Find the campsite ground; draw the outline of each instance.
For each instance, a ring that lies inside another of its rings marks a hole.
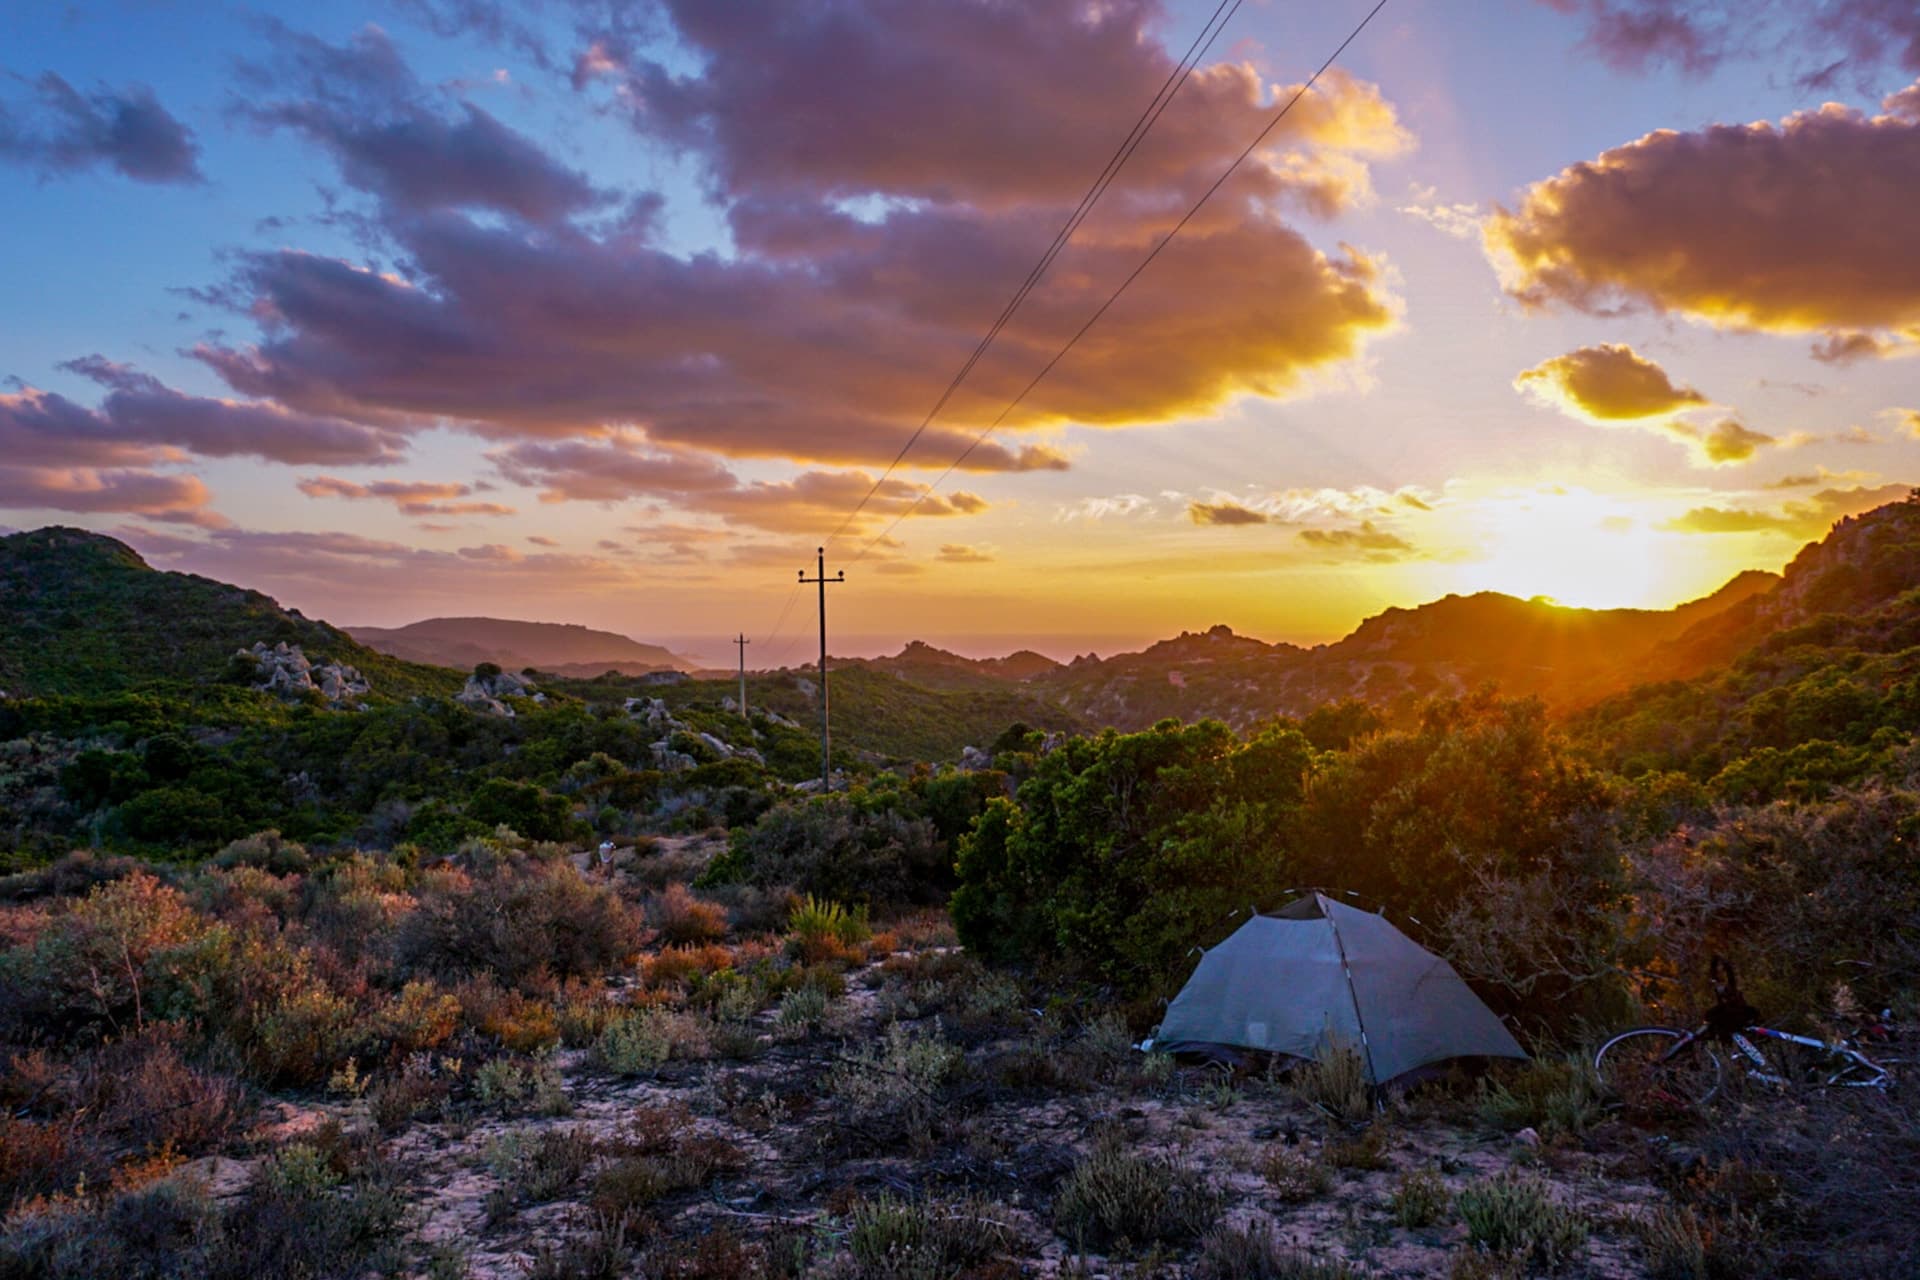
[[[208,1273],[265,1277],[397,1275],[433,1280],[786,1276],[862,1280],[1040,1275],[1241,1280],[1382,1276],[1488,1280],[1544,1274],[1585,1278],[1896,1274],[1873,1262],[1911,1247],[1912,1228],[1884,1198],[1920,1155],[1911,1102],[1734,1097],[1710,1118],[1656,1103],[1622,1108],[1601,1097],[1577,1059],[1553,1057],[1432,1081],[1371,1108],[1350,1061],[1236,1074],[1139,1053],[1109,1000],[985,967],[959,947],[943,914],[930,911],[866,927],[733,895],[727,912],[687,888],[719,842],[679,836],[617,859],[609,884],[644,910],[658,935],[636,966],[533,998],[473,985],[458,988],[466,1019],[484,1024],[493,1048],[468,1058],[458,1037],[367,1074],[336,1072],[324,1088],[274,1092],[209,1152],[183,1162],[170,1141],[113,1169],[114,1200],[59,1193],[16,1210],[0,1258],[49,1258],[115,1231],[121,1258],[139,1257],[144,1239],[211,1221],[254,1262]],[[1822,1270],[1814,1262],[1827,1235],[1861,1251]],[[46,1262],[19,1275],[87,1275]],[[152,1276],[195,1274],[156,1260]],[[1787,1184],[1812,1168],[1811,1193]]]

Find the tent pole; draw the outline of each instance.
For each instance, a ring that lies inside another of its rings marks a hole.
[[[1377,1090],[1380,1085],[1372,1058],[1370,1044],[1353,981],[1350,964],[1338,926],[1333,916],[1327,909],[1329,905],[1337,905],[1323,895],[1317,895],[1321,900],[1323,916],[1327,921],[1339,954],[1353,1007],[1356,1023],[1359,1029],[1368,1077]]]

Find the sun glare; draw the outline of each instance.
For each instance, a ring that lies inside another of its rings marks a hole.
[[[1698,566],[1675,563],[1672,535],[1657,531],[1645,513],[1626,500],[1582,491],[1533,493],[1480,506],[1467,538],[1480,549],[1480,555],[1441,569],[1450,589],[1464,593],[1492,590],[1523,598],[1547,596],[1562,604],[1584,608],[1665,607],[1693,593],[1686,580],[1698,574]]]

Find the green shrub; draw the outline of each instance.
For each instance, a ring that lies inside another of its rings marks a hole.
[[[1554,1202],[1545,1183],[1530,1175],[1510,1171],[1472,1182],[1460,1190],[1455,1203],[1473,1244],[1494,1254],[1513,1254],[1547,1267],[1563,1265],[1582,1249],[1590,1232],[1586,1222],[1574,1212]]]
[[[1221,1214],[1222,1201],[1199,1172],[1172,1159],[1131,1154],[1110,1138],[1102,1141],[1064,1180],[1056,1196],[1053,1214],[1056,1229],[1075,1244],[1106,1250],[1122,1245],[1189,1244],[1213,1226]]]
[[[595,1044],[595,1059],[605,1070],[620,1075],[638,1075],[654,1071],[670,1060],[699,1060],[713,1055],[712,1024],[696,1014],[652,1008],[626,1014],[610,1022]]]
[[[1508,1131],[1531,1127],[1544,1136],[1559,1133],[1580,1135],[1603,1116],[1600,1085],[1589,1061],[1583,1056],[1563,1058],[1536,1057],[1516,1069],[1504,1069],[1481,1081],[1478,1108],[1481,1120],[1492,1127]]]
[[[1406,1171],[1401,1177],[1389,1201],[1389,1207],[1399,1225],[1411,1229],[1432,1226],[1442,1220],[1451,1204],[1451,1197],[1441,1176],[1432,1169]]]
[[[966,1274],[1005,1255],[1018,1236],[1003,1220],[998,1207],[982,1200],[946,1201],[911,1201],[884,1194],[856,1202],[846,1215],[846,1239],[858,1280],[934,1280]]]
[[[861,808],[861,798],[838,794],[776,805],[751,826],[734,831],[729,850],[712,864],[700,883],[742,883],[765,886],[785,886],[826,899],[884,907],[934,903],[943,899],[951,882],[950,860],[931,823],[874,800],[875,809]]]

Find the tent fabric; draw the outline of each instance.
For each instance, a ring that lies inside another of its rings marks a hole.
[[[1383,918],[1314,893],[1271,915],[1256,915],[1202,958],[1190,980],[1169,1006],[1155,1040],[1155,1046],[1175,1051],[1229,1045],[1313,1059],[1337,1044],[1362,1052],[1372,1082],[1384,1083],[1425,1065],[1456,1057],[1527,1057],[1503,1024],[1444,960],[1419,946]]]

